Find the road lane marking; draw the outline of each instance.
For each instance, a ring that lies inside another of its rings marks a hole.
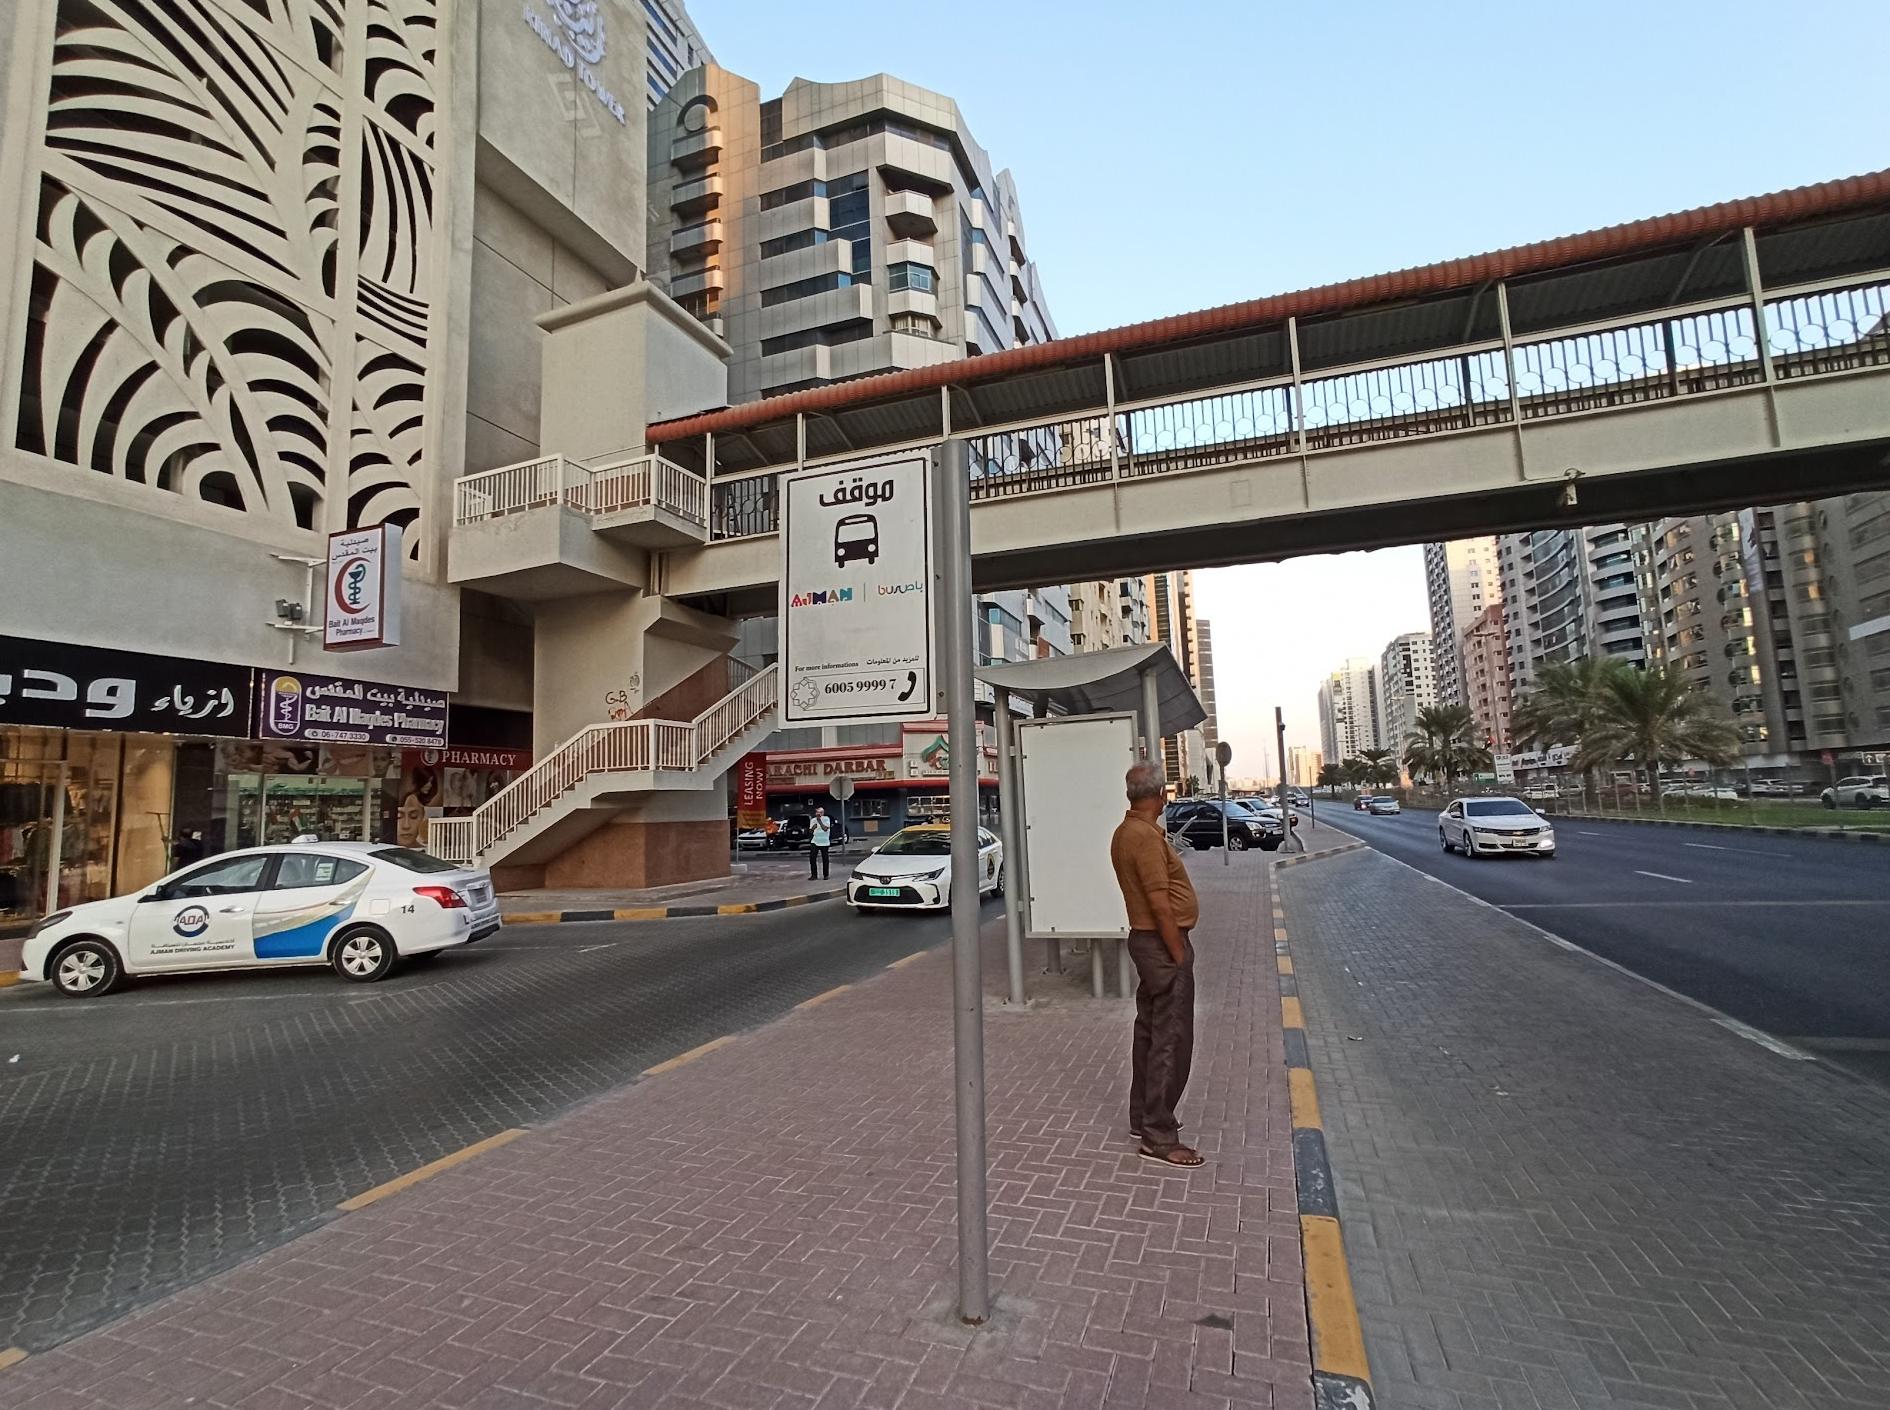
[[[734,1041],[735,1035],[723,1035],[645,1070],[642,1075],[647,1076],[661,1075],[681,1067],[698,1059],[717,1049]]]
[[[1808,907],[1890,907],[1890,899],[1772,900],[1748,899],[1744,900],[1706,900],[1686,901],[1629,900],[1570,903],[1500,903],[1496,908],[1508,911],[1545,909],[1554,910],[1626,907],[1675,908],[1697,909],[1707,907],[1799,908]]]
[[[1715,844],[1705,844],[1693,842],[1682,843],[1686,847],[1701,850],[1709,850],[1788,859],[1793,855],[1755,849],[1733,847]]]
[[[581,947],[575,952],[579,954],[587,954],[596,951],[615,947],[619,942],[605,942]]]
[[[1796,1036],[1786,1041],[1803,1048],[1834,1052],[1890,1052],[1890,1038],[1829,1037],[1815,1036]]]
[[[1584,836],[1595,837],[1606,835],[1600,832],[1583,830],[1578,832],[1578,835]]]
[[[1717,1025],[1785,1058],[1797,1061],[1816,1061],[1814,1055],[1796,1048],[1785,1042],[1738,1020],[1728,1017],[1718,1017],[1714,1021]]]
[[[908,955],[887,965],[888,969],[900,969],[925,957],[928,951],[919,951]]]
[[[1636,870],[1634,874],[1680,884],[1693,884],[1692,880],[1650,871]]]
[[[488,1151],[509,1143],[526,1133],[523,1128],[511,1128],[479,1141],[344,1201],[337,1207],[344,1211],[354,1211],[399,1192]]]
[[[852,988],[852,984],[842,984],[794,1005],[794,1010],[802,1010],[811,1009],[823,1004]]]

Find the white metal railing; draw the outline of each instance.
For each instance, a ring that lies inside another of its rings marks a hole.
[[[706,480],[658,455],[650,454],[590,467],[560,456],[550,456],[464,476],[455,481],[454,524],[464,526],[522,511],[559,505],[593,516],[613,514],[636,508],[654,508],[700,527],[707,527],[709,494]]]
[[[603,723],[584,728],[466,818],[431,820],[427,834],[427,850],[443,860],[469,864],[593,775],[603,773],[645,773],[657,770],[688,772],[703,768],[733,741],[767,716],[777,705],[778,668],[770,666],[746,678],[691,722],[640,720]]]
[[[1876,273],[1766,290],[1762,299],[1722,297],[1632,316],[1533,331],[1512,341],[1483,339],[1420,355],[1371,359],[1302,376],[1277,374],[1179,398],[1155,396],[1075,414],[986,425],[969,434],[974,501],[1063,491],[1103,482],[1181,473],[1275,457],[1314,456],[1363,444],[1426,437],[1731,391],[1768,382],[1794,380],[1890,366],[1890,274]],[[710,486],[710,540],[719,542],[774,534],[779,524],[778,478],[791,463],[716,475]],[[942,430],[914,440],[872,446],[876,454],[935,444]],[[808,466],[861,454],[854,450],[807,459]],[[1755,330],[1762,319],[1765,354]]]

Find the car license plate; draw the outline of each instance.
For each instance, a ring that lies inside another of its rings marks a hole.
[[[896,887],[868,887],[867,894],[872,897],[880,897],[897,898],[901,893],[901,889]]]

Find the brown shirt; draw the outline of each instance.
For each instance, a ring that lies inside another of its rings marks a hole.
[[[1109,854],[1122,892],[1131,929],[1147,931],[1156,930],[1155,916],[1147,898],[1152,894],[1166,892],[1177,926],[1184,931],[1195,927],[1199,913],[1197,898],[1181,859],[1158,824],[1129,811],[1113,835]]]

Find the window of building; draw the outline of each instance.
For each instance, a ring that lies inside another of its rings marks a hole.
[[[827,242],[832,237],[829,231],[820,229],[808,229],[765,241],[761,244],[761,258],[767,259]]]
[[[871,320],[851,320],[846,322],[802,330],[778,337],[761,340],[762,356],[770,356],[811,346],[835,346],[865,339],[872,335]]]
[[[888,265],[888,291],[911,290],[925,292],[935,292],[936,274],[929,266],[915,262],[899,262]]]
[[[861,281],[848,272],[831,272],[826,274],[796,281],[764,290],[762,294],[762,307],[769,307],[805,298],[836,289],[848,287]]]

